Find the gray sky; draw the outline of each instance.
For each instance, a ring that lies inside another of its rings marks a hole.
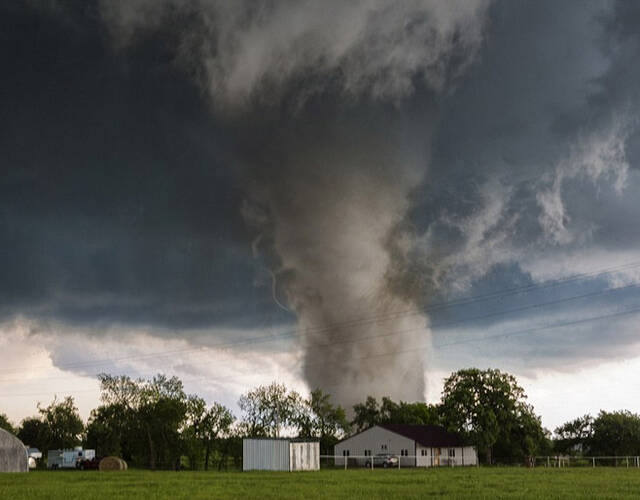
[[[0,192],[0,409],[16,420],[35,412],[35,401],[72,393],[85,413],[98,400],[94,374],[101,371],[147,376],[159,371],[180,375],[190,390],[233,406],[239,394],[253,385],[279,379],[301,390],[320,383],[346,405],[373,392],[403,399],[437,399],[443,375],[466,366],[496,367],[519,375],[545,425],[552,426],[591,410],[628,408],[638,412],[640,357],[637,328],[640,305],[639,199],[640,7],[634,2],[383,2],[242,2],[143,0],[132,2],[13,2],[0,8],[3,73],[0,89],[2,171]]]

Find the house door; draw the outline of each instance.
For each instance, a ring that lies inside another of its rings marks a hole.
[[[439,466],[440,464],[440,462],[441,448],[435,448],[434,451],[434,460],[433,465],[435,466]]]

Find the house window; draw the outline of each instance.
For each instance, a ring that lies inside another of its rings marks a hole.
[[[343,450],[343,456],[349,456],[350,454],[349,450]]]
[[[372,455],[372,451],[370,450],[364,450],[364,456],[370,456]]]
[[[421,456],[427,456],[427,450],[425,449],[421,449]]]
[[[448,451],[448,456],[451,457],[455,457],[455,450],[454,448],[450,448]]]
[[[401,456],[408,456],[408,450],[406,449],[402,449],[401,452]]]
[[[388,449],[386,444],[382,444],[381,446],[381,450],[386,450]]]

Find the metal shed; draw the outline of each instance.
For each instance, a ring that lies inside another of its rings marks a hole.
[[[319,458],[320,458],[319,442],[303,439],[277,438],[244,438],[243,443],[243,470],[302,471],[319,470],[320,466]]]
[[[4,429],[0,429],[0,472],[28,472],[28,457],[27,450],[23,443],[16,437]]]

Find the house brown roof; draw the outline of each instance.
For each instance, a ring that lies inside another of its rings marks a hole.
[[[380,427],[413,440],[422,445],[428,447],[457,447],[466,446],[460,435],[449,431],[442,427],[431,425],[416,425],[394,424],[380,424]]]

